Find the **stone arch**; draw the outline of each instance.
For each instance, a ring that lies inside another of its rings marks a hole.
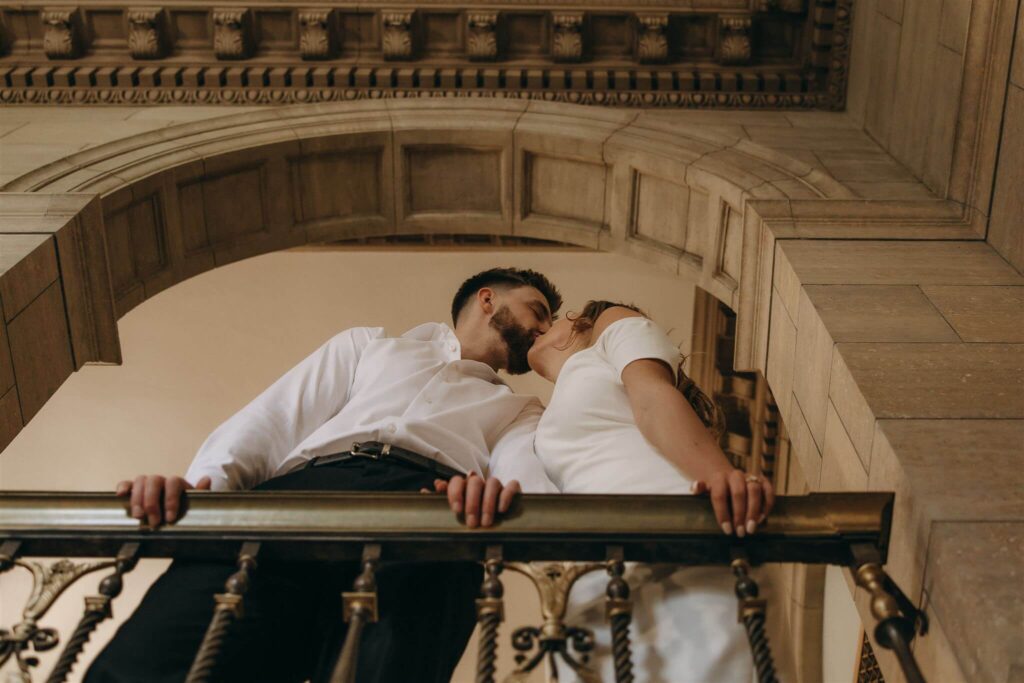
[[[302,244],[391,235],[451,233],[515,236],[551,240],[629,255],[693,281],[741,314],[744,332],[738,343],[738,367],[763,367],[756,350],[767,343],[759,283],[775,246],[762,238],[761,218],[749,208],[753,200],[838,199],[850,197],[845,187],[817,169],[741,138],[664,120],[642,112],[502,99],[414,100],[395,99],[274,108],[177,126],[95,147],[23,175],[3,187],[8,206],[14,197],[23,214],[38,213],[37,239],[9,275],[22,278],[46,269],[59,270],[60,287],[38,324],[60,327],[57,307],[64,305],[67,341],[32,350],[37,357],[52,355],[19,390],[23,422],[27,422],[72,371],[87,362],[120,362],[115,320],[152,295],[189,277],[231,261]],[[26,344],[25,333],[11,329],[11,347]],[[10,295],[0,290],[8,320],[12,319]]]

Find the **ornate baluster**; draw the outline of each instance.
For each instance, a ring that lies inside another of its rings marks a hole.
[[[66,680],[85,645],[98,624],[112,615],[111,603],[121,592],[123,585],[123,575],[134,568],[138,559],[139,543],[128,543],[123,545],[118,554],[114,566],[114,573],[104,578],[99,585],[99,595],[85,598],[85,612],[61,654],[57,663],[47,679],[47,683],[61,683]]]
[[[624,552],[622,546],[609,546],[608,553],[607,570],[610,577],[606,592],[606,616],[610,624],[616,683],[632,683],[634,677],[632,672],[631,651],[629,636],[629,626],[631,621],[632,605],[629,586],[623,577],[624,571]]]
[[[363,571],[354,583],[354,591],[343,593],[343,615],[348,627],[344,644],[331,678],[332,683],[351,683],[355,681],[358,653],[362,630],[367,623],[375,623],[378,619],[378,605],[375,578],[375,571],[381,557],[381,546],[377,544],[367,544],[363,549],[362,564]]]
[[[876,549],[872,546],[855,545],[851,549],[854,557],[853,573],[856,584],[869,592],[871,596],[871,612],[878,622],[874,632],[875,641],[883,647],[894,651],[908,683],[925,683],[924,678],[909,646],[917,633],[927,634],[928,622],[924,613],[918,610],[883,569]]]
[[[186,679],[186,683],[204,683],[210,681],[217,658],[221,651],[230,626],[234,621],[242,617],[244,596],[249,587],[250,575],[257,565],[256,560],[260,547],[259,542],[245,542],[238,556],[238,571],[231,575],[225,583],[225,593],[215,595],[215,608],[213,617]]]
[[[766,601],[758,597],[759,593],[758,583],[749,575],[750,566],[745,557],[736,557],[732,563],[732,570],[736,578],[735,592],[739,601],[739,609],[738,620],[743,623],[750,643],[759,683],[777,683],[773,660],[765,627],[765,617]]]
[[[503,586],[499,577],[503,569],[502,554],[502,547],[498,545],[486,548],[485,577],[481,590],[481,596],[476,602],[478,621],[481,627],[481,634],[478,647],[478,658],[476,683],[493,683],[496,669],[497,641],[498,626],[504,619],[503,600]]]

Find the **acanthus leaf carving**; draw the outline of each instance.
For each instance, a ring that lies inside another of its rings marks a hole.
[[[498,12],[471,12],[466,15],[467,25],[467,55],[470,60],[478,61],[498,59],[498,41],[497,34]]]
[[[638,26],[637,53],[638,60],[642,63],[657,63],[666,61],[668,57],[668,38],[667,34],[668,22],[668,13],[639,13],[637,17]]]
[[[718,56],[720,64],[744,64],[749,62],[752,54],[751,35],[752,20],[750,15],[728,15],[720,17],[720,32]]]
[[[253,49],[252,12],[247,8],[216,8],[212,11],[214,27],[214,51],[217,59],[237,60],[249,57]]]
[[[382,50],[384,58],[390,60],[398,60],[411,59],[413,55],[413,45],[412,26],[414,10],[381,10],[382,34]]]
[[[129,8],[126,15],[129,30],[128,35],[128,41],[129,51],[134,59],[157,59],[166,55],[168,42],[166,28],[165,14],[162,8],[156,7]]]
[[[44,26],[44,32],[43,41],[45,54],[51,59],[69,59],[78,57],[82,52],[82,39],[78,14],[78,9],[73,7],[45,8],[40,15]]]
[[[298,16],[300,28],[300,49],[302,58],[308,60],[328,59],[336,53],[336,32],[334,28],[334,10],[328,9],[305,9],[299,11]]]
[[[551,53],[555,62],[577,62],[582,60],[584,48],[583,39],[583,32],[584,12],[554,12],[552,16],[553,30]]]

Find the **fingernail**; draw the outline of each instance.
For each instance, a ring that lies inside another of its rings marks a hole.
[[[737,527],[736,532],[737,537],[741,538],[745,537],[746,533],[745,529],[744,529],[743,525],[741,525]]]
[[[459,502],[455,502],[453,508],[456,514],[461,514],[463,510],[462,504]]]
[[[732,535],[733,531],[732,523],[728,522],[724,522],[721,526],[723,531],[726,535]]]
[[[486,527],[491,525],[493,521],[493,517],[489,515],[484,515],[482,518],[482,526]]]
[[[176,517],[175,513],[169,512],[165,514],[167,523],[172,523],[175,521]]]
[[[466,517],[467,526],[472,527],[470,528],[476,527],[477,523],[477,517],[471,514]]]
[[[748,534],[754,534],[756,530],[756,524],[754,520],[748,520],[746,524],[746,530]]]
[[[131,511],[132,517],[137,518],[141,518],[143,514],[143,509],[139,506],[132,506]]]

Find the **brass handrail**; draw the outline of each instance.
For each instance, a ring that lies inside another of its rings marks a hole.
[[[752,563],[783,562],[849,564],[851,544],[874,545],[883,561],[887,550],[893,498],[891,493],[824,493],[778,497],[773,515],[757,533],[744,539],[722,535],[708,500],[689,496],[583,495],[523,495],[494,527],[469,529],[457,521],[442,496],[406,493],[241,492],[189,492],[185,515],[175,524],[152,530],[128,515],[128,500],[105,493],[0,491],[0,539],[19,539],[23,555],[110,556],[125,542],[141,542],[141,557],[193,556],[233,558],[238,548],[231,541],[263,541],[266,555],[295,559],[344,560],[359,559],[364,542],[385,542],[388,556],[409,560],[483,560],[488,544],[501,543],[508,561],[560,560],[603,561],[608,543],[620,544],[631,561],[729,565],[732,547],[743,546]]]

